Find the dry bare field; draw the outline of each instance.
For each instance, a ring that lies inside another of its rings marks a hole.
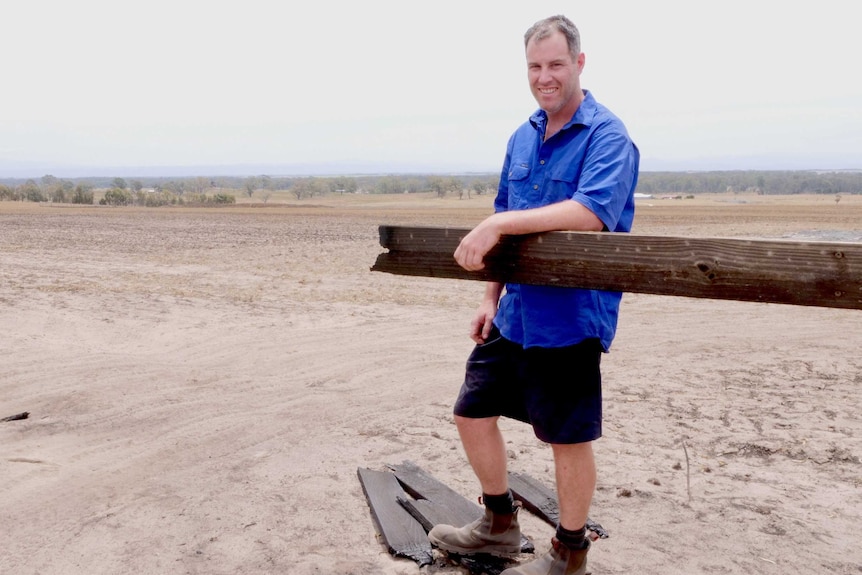
[[[470,227],[491,211],[491,197],[356,196],[250,202],[227,208],[119,208],[0,203],[0,417],[30,411],[29,419],[0,423],[0,573],[41,574],[455,574],[463,571],[443,560],[424,568],[389,555],[381,544],[356,476],[356,469],[413,460],[472,500],[479,491],[461,451],[450,413],[471,345],[466,333],[483,288],[476,282],[394,276],[368,270],[379,252],[378,224]],[[604,361],[606,434],[596,445],[600,479],[592,514],[612,535],[596,544],[589,558],[594,574],[790,573],[862,574],[862,311],[626,294],[618,337]],[[727,195],[681,200],[639,200],[634,233],[706,237],[759,237],[862,242],[862,197]],[[522,424],[504,422],[513,468],[552,484],[552,455]],[[544,550],[553,529],[527,516],[524,531]]]

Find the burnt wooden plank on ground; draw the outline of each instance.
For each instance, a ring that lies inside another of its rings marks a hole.
[[[553,526],[557,525],[559,521],[559,507],[558,500],[554,491],[536,479],[526,474],[515,472],[509,472],[509,485],[516,499],[522,502],[523,506],[531,512]],[[588,518],[586,522],[586,528],[598,538],[606,538],[610,535],[600,524]]]
[[[432,549],[425,530],[398,502],[398,498],[406,495],[397,479],[392,473],[359,468],[357,473],[373,516],[391,555],[414,559],[420,566],[433,563]]]
[[[412,461],[405,461],[400,464],[388,465],[406,492],[416,499],[425,501],[445,509],[448,517],[459,524],[463,524],[473,521],[483,513],[483,509],[477,504],[470,501],[439,480]]]
[[[472,522],[484,513],[483,508],[467,499],[412,462],[406,461],[397,465],[388,465],[411,498],[400,498],[399,502],[428,530],[438,523],[442,523],[459,526]],[[514,563],[508,559],[485,555],[466,556],[449,553],[449,557],[469,570],[473,574],[497,575]],[[521,541],[521,551],[525,553],[533,553],[535,548],[532,542],[522,534]]]
[[[459,526],[469,523],[482,516],[484,509],[477,504],[472,502],[411,461],[405,461],[400,464],[389,466],[406,492],[410,494],[415,500],[411,505],[417,512],[422,514],[430,526],[441,523]],[[522,536],[522,552],[534,552],[534,545],[526,537]]]
[[[388,465],[390,472],[359,468],[357,472],[375,521],[391,554],[412,559],[422,566],[433,562],[432,548],[427,538],[427,531],[440,523],[463,525],[471,522],[483,514],[482,507],[470,501],[411,461],[405,461],[400,464]],[[554,491],[535,478],[523,473],[509,472],[509,482],[515,498],[523,503],[524,508],[552,525],[556,526],[559,516],[559,506]],[[512,560],[488,555],[461,556],[456,554],[447,555],[475,575],[497,575],[513,564]],[[586,528],[597,538],[607,538],[609,533],[599,524],[588,518]],[[522,552],[533,553],[535,548],[532,542],[522,534]]]
[[[460,241],[470,230],[458,228],[379,226],[380,244],[389,251],[379,254],[371,270],[401,275],[507,282],[677,296],[852,309],[862,309],[862,243],[679,237],[595,232],[550,232],[520,236],[504,236],[485,258],[486,269],[471,272],[463,269],[454,261],[453,254]]]
[[[399,497],[398,501],[428,532],[435,525],[439,523],[453,524],[454,522],[445,507],[425,500]],[[448,553],[449,558],[466,568],[475,575],[497,575],[510,566],[513,561],[488,555],[465,556]]]

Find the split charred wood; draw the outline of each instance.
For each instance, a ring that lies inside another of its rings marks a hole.
[[[430,527],[439,523],[460,526],[471,522],[482,516],[484,509],[458,493],[426,471],[411,461],[405,461],[400,464],[387,466],[392,470],[404,489],[415,499],[414,506],[426,519]],[[530,540],[522,536],[521,543],[522,552],[533,553],[535,548]]]
[[[559,521],[559,505],[555,492],[538,480],[526,474],[514,472],[509,472],[508,477],[509,485],[516,499],[522,502],[523,506],[531,512],[553,526],[557,525]],[[585,526],[587,530],[595,534],[595,538],[608,538],[609,534],[600,524],[588,518]]]
[[[419,566],[428,565],[433,562],[432,549],[425,530],[398,502],[398,498],[407,496],[392,473],[359,468],[357,473],[373,516],[390,553],[395,556],[413,559]]]
[[[412,498],[403,497],[399,499],[399,503],[428,530],[441,523],[458,526],[466,525],[480,517],[484,512],[483,508],[470,501],[443,483],[411,461],[406,461],[400,464],[388,466],[394,473],[405,490]],[[449,553],[449,557],[476,574],[497,575],[513,563],[507,559],[486,555],[466,556]],[[536,551],[532,541],[522,534],[521,541],[521,552],[530,553]]]
[[[399,497],[398,501],[423,527],[426,531],[430,531],[434,525],[441,523],[452,524],[451,516],[445,508],[431,503],[425,500]],[[506,559],[487,555],[481,555],[465,556],[447,552],[448,557],[455,562],[466,568],[472,573],[478,575],[497,575],[512,565],[512,561]]]

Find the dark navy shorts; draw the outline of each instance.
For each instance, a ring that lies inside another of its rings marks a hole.
[[[589,339],[572,346],[560,348],[523,348],[518,344],[503,338],[495,326],[486,342],[475,346],[467,362],[465,379],[454,408],[455,415],[471,418],[505,416],[531,424],[537,437],[544,442],[555,444],[585,443],[601,437],[602,405],[600,364],[602,349],[599,339]]]

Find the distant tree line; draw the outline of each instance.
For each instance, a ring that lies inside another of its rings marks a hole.
[[[96,190],[100,190],[100,204],[157,206],[168,205],[198,205],[235,203],[237,194],[257,198],[266,203],[274,192],[288,192],[298,200],[331,194],[401,194],[433,192],[439,197],[456,195],[460,198],[495,193],[499,183],[499,175],[478,173],[474,174],[396,174],[320,177],[238,176],[167,178],[139,178],[128,181],[121,177],[60,179],[48,174],[37,180],[0,179],[0,201],[20,201],[94,204]],[[648,194],[744,193],[771,194],[862,194],[862,171],[726,171],[704,172],[641,172],[637,191]]]
[[[396,194],[432,192],[441,197],[451,194],[462,198],[495,192],[500,178],[484,174],[461,175],[385,175],[318,177],[276,177],[267,175],[234,177],[141,178],[128,181],[121,177],[61,179],[48,174],[39,180],[0,180],[0,201],[14,201],[94,203],[94,191],[98,190],[103,197],[97,202],[104,205],[142,205],[146,206],[235,203],[237,194],[267,202],[274,192],[288,192],[298,200],[332,194]],[[73,192],[77,190],[85,191],[84,196]]]
[[[92,186],[85,182],[75,182],[68,180],[62,180],[46,174],[41,180],[41,184],[29,179],[19,184],[0,183],[0,201],[21,201],[42,202],[49,201],[63,203],[86,204],[92,204],[94,199]]]
[[[749,192],[765,195],[798,194],[862,194],[862,170],[847,171],[726,171],[704,172],[644,172],[639,175],[638,192],[649,194]]]
[[[170,205],[198,205],[233,204],[236,200],[235,195],[227,193],[206,194],[206,186],[199,185],[198,180],[173,182],[147,189],[142,181],[136,179],[129,182],[122,178],[114,178],[108,182],[96,182],[89,178],[80,178],[76,180],[59,179],[51,175],[45,175],[39,181],[28,179],[19,184],[0,183],[0,201],[20,201],[83,204],[95,204],[95,190],[99,189],[103,192],[98,204],[103,205],[137,205],[151,207]]]

